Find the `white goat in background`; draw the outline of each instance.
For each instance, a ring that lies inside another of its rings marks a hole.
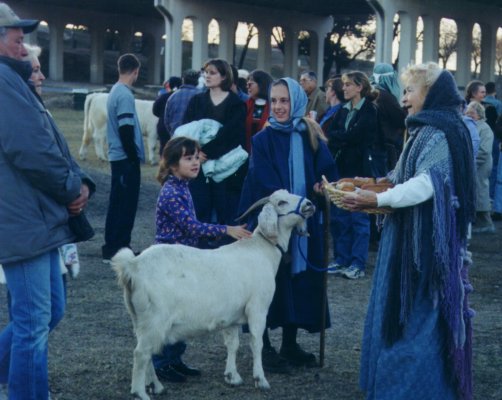
[[[152,354],[158,353],[165,344],[170,344],[218,329],[222,330],[227,351],[227,356],[224,380],[231,385],[238,385],[243,382],[236,368],[236,355],[239,344],[239,326],[248,323],[251,336],[250,344],[253,356],[253,376],[256,387],[266,389],[270,387],[264,375],[261,356],[266,318],[275,289],[275,278],[282,255],[287,249],[292,229],[304,225],[305,219],[313,215],[315,207],[309,200],[289,193],[285,190],[278,190],[270,196],[255,203],[244,215],[261,205],[265,204],[258,218],[258,225],[251,238],[241,240],[214,250],[203,250],[182,245],[154,244],[135,258],[130,249],[122,249],[111,261],[123,289],[125,302],[132,319],[137,342],[134,352],[131,393],[143,400],[151,399],[144,388],[153,384],[153,391],[156,395],[164,390],[155,374],[151,359]]]
[[[92,93],[86,96],[84,107],[84,126],[82,142],[79,152],[79,158],[84,161],[87,157],[88,147],[93,140],[97,158],[106,162],[107,159],[106,150],[107,138],[106,134],[107,128],[107,104],[108,93]],[[153,113],[152,109],[153,105],[153,101],[135,99],[135,105],[141,131],[146,138],[149,163],[154,166],[157,162],[157,152],[155,151],[157,143],[157,125],[158,119]]]

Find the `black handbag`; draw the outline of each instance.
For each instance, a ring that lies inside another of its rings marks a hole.
[[[79,242],[86,241],[90,239],[95,235],[95,231],[89,222],[85,214],[82,211],[79,215],[70,217],[68,222],[70,229],[75,236],[76,237],[75,242]]]

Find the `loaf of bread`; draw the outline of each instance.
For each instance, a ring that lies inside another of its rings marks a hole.
[[[352,192],[355,191],[356,187],[352,182],[338,182],[335,187],[336,189],[348,192]]]

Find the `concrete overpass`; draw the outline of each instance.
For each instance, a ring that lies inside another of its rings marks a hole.
[[[198,69],[208,57],[207,35],[209,21],[214,19],[218,22],[220,34],[218,50],[218,56],[231,60],[237,21],[244,21],[255,24],[259,29],[257,67],[266,69],[270,68],[271,52],[270,35],[272,27],[281,26],[286,33],[284,64],[284,73],[295,77],[298,71],[298,31],[309,31],[311,38],[310,67],[321,75],[323,55],[323,40],[331,28],[332,20],[331,15],[376,13],[377,19],[376,62],[391,62],[392,52],[392,32],[394,16],[399,15],[401,26],[399,67],[403,66],[414,60],[416,47],[416,28],[418,16],[422,18],[424,25],[423,60],[438,60],[439,22],[441,18],[451,18],[457,22],[459,42],[457,50],[457,81],[463,86],[470,78],[472,31],[473,23],[478,23],[482,30],[481,79],[493,80],[497,28],[502,25],[502,0],[80,0],[69,5],[67,0],[10,0],[9,5],[24,18],[36,18],[46,21],[50,28],[49,55],[50,79],[63,80],[63,39],[65,27],[68,23],[86,25],[90,34],[90,83],[102,83],[104,70],[104,38],[107,31],[118,32],[121,52],[131,51],[131,45],[135,32],[142,32],[147,44],[145,54],[148,64],[148,83],[160,84],[165,76],[181,74],[181,26],[185,18],[191,18],[194,28],[194,39],[191,59],[192,67]],[[37,41],[33,36],[29,41]]]

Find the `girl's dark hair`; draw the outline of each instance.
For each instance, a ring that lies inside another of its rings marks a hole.
[[[186,155],[192,155],[201,149],[200,148],[199,143],[195,140],[183,136],[179,136],[171,139],[167,142],[163,150],[161,159],[159,163],[159,169],[156,178],[162,185],[166,180],[167,178],[172,172],[171,168],[178,166],[181,158]]]
[[[329,88],[334,91],[335,94],[338,100],[342,101],[340,102],[345,102],[343,88],[343,82],[341,78],[337,77],[338,78],[332,78],[327,81],[326,80],[325,87],[326,91]]]
[[[205,71],[208,66],[214,66],[218,72],[219,72],[223,79],[221,83],[221,89],[225,91],[230,91],[233,83],[233,75],[231,66],[225,60],[221,59],[210,59],[204,64],[203,68]]]
[[[465,99],[467,103],[471,103],[470,102],[473,97],[478,91],[481,86],[485,86],[483,82],[479,80],[473,80],[468,83],[466,89]]]
[[[360,71],[351,71],[353,72],[344,73],[341,80],[347,79],[353,82],[358,86],[362,87],[361,93],[360,91],[361,98],[365,98],[371,101],[375,100],[378,96],[379,92],[372,87],[368,78],[366,74]]]
[[[270,86],[273,80],[272,76],[266,72],[262,70],[256,70],[252,71],[249,75],[248,79],[252,79],[258,85],[259,89],[258,97],[262,99],[269,100],[269,92]]]

